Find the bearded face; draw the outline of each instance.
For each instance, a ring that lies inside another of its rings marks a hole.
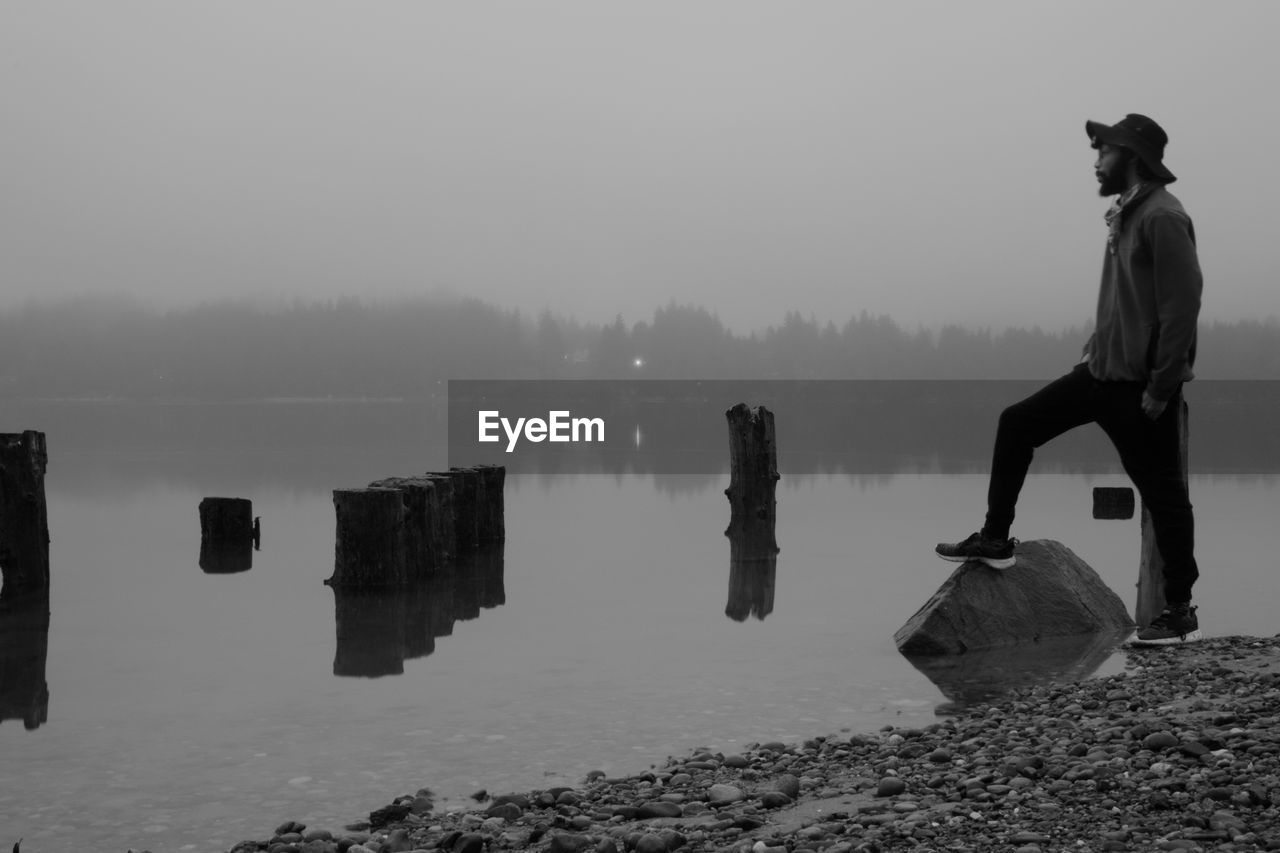
[[[1120,194],[1129,187],[1130,175],[1130,164],[1134,155],[1127,149],[1102,142],[1098,147],[1098,155],[1094,165],[1095,175],[1099,185],[1099,195],[1106,197]]]

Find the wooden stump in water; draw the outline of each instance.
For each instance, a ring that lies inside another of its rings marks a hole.
[[[35,591],[47,590],[49,585],[49,539],[44,477],[47,465],[47,446],[44,433],[30,430],[15,434],[0,434],[0,582],[7,588]]]
[[[366,488],[334,490],[333,495],[336,516],[335,567],[333,576],[325,582],[332,586],[354,586],[371,587],[404,585],[407,579],[405,536],[407,515],[402,491],[396,489]]]
[[[1127,487],[1094,487],[1093,492],[1093,518],[1100,520],[1125,520],[1133,518],[1135,513],[1135,500],[1133,488]]]
[[[774,518],[776,510],[775,488],[779,475],[777,471],[775,430],[773,414],[762,406],[752,409],[740,402],[725,413],[728,423],[731,460],[730,485],[726,490],[733,517],[743,515],[760,519]]]
[[[776,541],[776,485],[779,478],[776,462],[776,440],[773,414],[762,406],[752,410],[744,404],[737,404],[726,412],[729,430],[731,462],[731,480],[726,492],[731,505],[731,519],[725,534],[730,540],[730,577],[726,615],[738,622],[751,615],[760,620],[772,613],[778,549]]]
[[[505,467],[494,465],[481,465],[475,467],[479,481],[479,489],[477,511],[477,539],[479,544],[502,542],[505,538],[504,496],[505,480]]]
[[[201,540],[199,566],[207,573],[231,573],[245,571],[252,567],[252,552],[258,539],[258,529],[253,518],[251,501],[243,498],[207,497],[201,500],[198,509],[201,527]]]
[[[437,473],[427,473],[416,477],[432,484],[433,492],[431,499],[431,514],[429,519],[430,541],[434,550],[433,563],[436,569],[440,569],[452,561],[457,552],[455,524],[454,480],[449,474]]]
[[[1141,514],[1141,553],[1140,574],[1137,586],[1137,601],[1135,609],[1135,620],[1139,626],[1144,626],[1161,613],[1165,605],[1164,560],[1156,546],[1155,534],[1149,510],[1144,503]],[[1184,398],[1179,397],[1176,410],[1178,425],[1181,473],[1184,483],[1188,482],[1188,447],[1189,443],[1188,408]]]
[[[448,473],[453,482],[455,541],[457,554],[471,553],[479,544],[477,512],[480,502],[480,494],[481,484],[478,469],[470,467],[452,467]]]
[[[435,484],[427,478],[411,477],[407,478],[393,477],[370,482],[369,488],[401,491],[405,510],[403,545],[405,549],[405,567],[407,580],[412,583],[426,578],[437,569],[441,546],[433,537],[437,527],[435,516],[440,512]]]

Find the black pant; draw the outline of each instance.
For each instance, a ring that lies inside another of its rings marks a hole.
[[[1119,453],[1120,459],[1151,515],[1157,548],[1164,561],[1165,599],[1170,604],[1190,601],[1192,586],[1200,574],[1194,557],[1194,520],[1187,485],[1182,473],[1176,413],[1181,404],[1181,391],[1173,397],[1159,418],[1152,422],[1141,410],[1144,382],[1098,381],[1082,363],[1075,370],[1001,412],[995,443],[984,532],[1006,539],[1015,514],[1015,506],[1036,448],[1072,428],[1094,421],[1104,430]]]

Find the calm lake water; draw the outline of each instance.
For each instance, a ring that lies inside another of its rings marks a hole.
[[[466,795],[578,783],[591,769],[626,775],[698,745],[731,752],[754,742],[931,722],[956,698],[957,685],[936,683],[896,652],[891,636],[955,568],[931,555],[936,540],[963,537],[981,522],[994,408],[941,405],[934,386],[919,385],[899,430],[881,405],[844,446],[789,446],[781,413],[776,570],[757,576],[731,572],[726,474],[658,475],[629,470],[583,475],[510,474],[505,492],[507,540],[481,577],[445,577],[393,620],[394,606],[341,599],[321,582],[333,572],[334,517],[330,490],[446,466],[438,406],[395,402],[184,405],[85,403],[6,404],[0,430],[43,429],[48,435],[52,583],[47,634],[18,629],[22,614],[0,613],[0,644],[44,655],[48,710],[32,729],[7,705],[0,726],[0,845],[22,838],[26,853],[84,848],[219,851],[291,819],[336,830],[403,793],[430,786],[448,807],[470,804]],[[1274,426],[1280,407],[1273,385],[1206,384],[1192,393],[1192,497],[1199,515],[1200,617],[1207,634],[1274,634],[1278,505]],[[1043,451],[1025,489],[1015,535],[1061,540],[1083,557],[1132,608],[1140,542],[1138,522],[1093,520],[1091,488],[1128,485],[1099,436],[1080,432]],[[249,497],[262,521],[262,546],[248,572],[215,576],[200,570],[197,504],[208,494]],[[10,665],[0,671],[0,696],[32,695],[30,677]],[[1124,657],[1101,650],[1079,666],[1102,673],[1122,671]],[[1027,386],[1003,382],[982,392],[1010,402]],[[338,635],[336,614],[341,610],[356,627]],[[973,391],[955,383],[956,400],[973,400]]]

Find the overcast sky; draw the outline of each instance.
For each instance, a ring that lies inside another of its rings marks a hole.
[[[739,331],[778,322],[788,309],[839,323],[862,310],[914,324],[1077,326],[1092,314],[1105,235],[1084,122],[1146,112],[1172,137],[1164,162],[1180,177],[1172,187],[1194,218],[1206,280],[1204,318],[1229,320],[1280,315],[1275,187],[1280,184],[1279,4],[1268,2],[911,2],[523,0],[519,2],[0,0],[0,307],[82,293],[129,293],[166,308],[230,296],[278,300],[351,294],[379,298],[446,290],[537,313],[544,308],[585,320],[645,319],[669,300],[704,305]]]

